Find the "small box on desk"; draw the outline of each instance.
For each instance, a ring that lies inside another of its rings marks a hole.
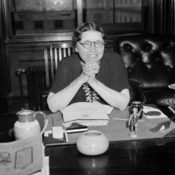
[[[55,112],[57,113],[52,113],[47,116],[48,118],[48,126],[44,134],[44,138],[43,139],[45,146],[50,146],[59,145],[68,144],[68,134],[76,133],[81,132],[87,131],[88,129],[88,127],[78,123],[74,122],[69,125],[70,126],[65,127],[63,121],[62,114],[59,112]]]
[[[44,145],[46,146],[50,146],[66,144],[68,141],[68,139],[67,134],[65,130],[62,126],[62,116],[60,112],[55,112],[57,113],[52,113],[47,115],[48,121],[48,125],[44,133],[43,142],[44,140]]]
[[[61,138],[54,138],[52,133],[50,133],[46,136],[45,134],[43,140],[45,146],[48,146],[61,145],[67,144],[68,140],[67,133],[63,132],[63,137]]]

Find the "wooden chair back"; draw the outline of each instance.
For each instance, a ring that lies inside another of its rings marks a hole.
[[[59,62],[64,58],[68,56],[69,56],[74,53],[74,49],[72,43],[72,41],[64,41],[66,42],[61,42],[57,44],[52,44],[51,46],[44,48],[44,54],[45,72],[45,76],[47,89],[49,87],[54,77],[55,72],[57,68],[58,62]]]

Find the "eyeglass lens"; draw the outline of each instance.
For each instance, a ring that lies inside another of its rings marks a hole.
[[[89,41],[84,41],[86,42],[81,43],[83,42],[79,42],[80,44],[84,46],[84,48],[88,49],[92,47],[93,43],[96,48],[101,48],[104,44],[104,42],[100,41],[91,42]]]

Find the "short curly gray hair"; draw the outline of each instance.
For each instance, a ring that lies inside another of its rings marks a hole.
[[[96,31],[101,32],[103,37],[104,37],[104,31],[102,27],[103,26],[101,26],[98,24],[94,22],[85,22],[87,23],[83,23],[81,26],[77,27],[77,28],[74,32],[72,39],[73,45],[76,46],[76,43],[81,40],[82,33],[88,31]]]

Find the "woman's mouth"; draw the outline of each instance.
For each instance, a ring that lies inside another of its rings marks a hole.
[[[96,54],[92,54],[91,53],[90,58],[97,58],[98,55]]]

